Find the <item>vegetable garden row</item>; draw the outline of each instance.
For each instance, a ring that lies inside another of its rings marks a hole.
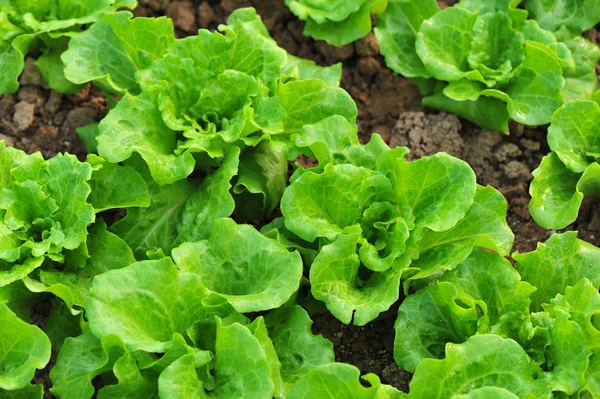
[[[390,148],[378,133],[363,145],[357,135],[357,105],[340,86],[341,64],[325,67],[289,54],[273,40],[254,8],[237,9],[217,31],[200,30],[197,35],[176,39],[173,23],[169,18],[133,18],[134,0],[60,0],[30,1],[0,1],[0,94],[17,92],[26,54],[37,56],[36,64],[50,88],[72,94],[91,82],[105,92],[112,108],[103,120],[78,131],[89,153],[85,162],[65,153],[47,160],[0,143],[0,398],[44,398],[46,387],[31,382],[37,369],[48,367],[52,351],[58,355],[50,369],[51,394],[58,398],[311,398],[600,398],[600,249],[577,238],[577,232],[555,233],[532,253],[511,253],[515,236],[507,224],[507,201],[494,187],[478,185],[470,164],[443,152],[408,162],[406,147]],[[530,187],[532,217],[542,228],[559,230],[575,222],[584,197],[600,197],[600,99],[596,69],[600,48],[581,35],[600,21],[600,0],[463,0],[441,11],[435,0],[285,0],[292,13],[306,22],[305,34],[338,45],[350,43],[374,30],[388,67],[418,84],[426,107],[448,111],[488,129],[509,133],[509,122],[537,126],[547,124],[550,152],[540,163]],[[406,393],[351,365],[335,361],[332,342],[311,332],[311,311],[321,304],[343,324],[367,325],[400,301],[395,327],[394,358],[400,368],[414,374]],[[51,302],[51,312],[43,330],[32,321],[32,306],[40,301]]]

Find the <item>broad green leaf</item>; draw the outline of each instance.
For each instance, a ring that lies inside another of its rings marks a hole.
[[[65,77],[63,61],[61,59],[61,55],[67,48],[68,40],[58,40],[59,44],[51,44],[45,41],[48,48],[46,48],[44,52],[35,62],[36,67],[37,67],[50,88],[61,93],[72,94],[78,93],[83,87],[83,85],[74,83]]]
[[[469,338],[464,344],[448,344],[446,348],[446,358],[442,360],[432,359],[424,359],[417,367],[410,385],[410,398],[450,398],[454,395],[466,395],[472,391],[486,387],[498,387],[510,392],[520,398],[551,398],[551,392],[545,382],[535,379],[534,368],[531,360],[523,349],[515,341],[494,335],[477,335]]]
[[[296,132],[306,125],[314,124],[334,115],[341,115],[351,123],[355,122],[358,114],[357,107],[355,103],[347,92],[341,88],[329,86],[327,82],[317,79],[293,81],[277,86],[276,95],[285,113],[284,128],[286,133]]]
[[[310,269],[311,292],[315,298],[325,303],[332,314],[345,324],[351,323],[360,326],[372,321],[382,312],[388,309],[392,304],[398,300],[401,272],[391,268],[384,272],[375,272],[365,281],[360,278],[361,264],[357,253],[358,233],[340,235],[331,243],[321,248]]]
[[[311,331],[312,322],[308,314],[302,307],[296,305],[288,309],[281,308],[274,311],[266,317],[265,322],[281,365],[281,375],[288,389],[300,378],[312,369],[335,361],[332,343],[320,335],[313,335]]]
[[[179,358],[164,370],[160,375],[158,381],[158,386],[160,397],[167,399],[204,398],[207,397],[203,384],[199,379],[196,368],[201,366],[196,360],[195,354],[188,354]]]
[[[389,0],[352,0],[348,3],[362,3],[360,8],[341,21],[332,20],[329,15],[324,23],[312,19],[312,13],[306,21],[306,25],[303,33],[318,40],[324,40],[331,45],[336,46],[341,46],[349,44],[367,35],[372,29],[371,21],[372,15],[377,14],[386,8]]]
[[[249,225],[237,225],[232,219],[220,219],[215,222],[209,239],[193,243],[185,243],[173,250],[173,257],[180,270],[198,275],[202,285],[211,291],[215,292],[226,298],[237,311],[242,313],[266,310],[279,307],[284,303],[297,291],[302,273],[302,262],[299,253],[291,253],[277,242],[265,237]]]
[[[449,230],[442,232],[427,231],[417,244],[420,252],[419,258],[412,262],[411,269],[417,269],[418,273],[412,276],[412,280],[432,276],[444,270],[450,270],[468,257],[476,246],[492,250],[503,256],[507,256],[511,250],[514,239],[514,235],[508,226],[506,221],[507,209],[507,204],[505,199],[498,191],[491,187],[477,186],[476,193],[472,204],[464,218]]]
[[[530,41],[525,45],[526,53],[525,61],[515,72],[515,78],[507,87],[505,91],[509,98],[508,103],[508,111],[511,118],[520,123],[531,125],[541,125],[550,122],[552,115],[556,109],[562,105],[564,101],[561,92],[565,84],[565,80],[562,75],[562,68],[554,52],[543,44]]]
[[[111,209],[135,207],[149,207],[151,200],[148,190],[148,186],[142,177],[134,168],[127,166],[120,166],[109,163],[91,153],[87,158],[87,162],[95,168],[89,183],[91,190],[89,197],[89,201],[97,212]]]
[[[569,170],[575,173],[582,173],[588,168],[595,158],[600,159],[600,110],[600,105],[592,101],[573,101],[565,104],[554,113],[551,124],[548,130],[548,143],[551,149],[560,159]]]
[[[301,399],[318,398],[326,399],[331,398],[382,399],[400,398],[402,394],[394,388],[388,385],[381,384],[379,378],[373,374],[368,374],[362,377],[370,386],[366,387],[360,382],[360,370],[352,365],[341,363],[329,363],[308,371],[308,373],[297,381],[292,388],[288,399]]]
[[[112,335],[99,339],[91,333],[88,326],[84,324],[83,334],[75,338],[67,338],[64,343],[59,353],[55,364],[50,373],[50,377],[53,384],[51,391],[54,395],[62,399],[69,399],[90,398],[94,393],[95,389],[91,382],[94,378],[111,370],[117,360],[127,352],[123,343],[118,337]]]
[[[475,101],[456,101],[449,98],[441,92],[423,98],[423,105],[433,108],[448,111],[477,124],[483,128],[508,134],[509,132],[509,117],[506,104],[495,98],[481,96]]]
[[[98,337],[102,338],[113,334],[121,338],[130,350],[144,350],[150,352],[164,352],[172,345],[173,335],[177,333],[183,334],[191,324],[204,316],[202,300],[205,295],[202,289],[199,276],[191,273],[180,273],[169,257],[158,260],[142,261],[121,269],[109,271],[98,276],[94,279],[86,309],[91,331]]]
[[[139,93],[139,87],[135,78],[136,71],[148,68],[153,61],[163,56],[175,39],[172,21],[164,17],[160,18],[138,18],[132,19],[132,14],[128,12],[120,12],[113,14],[103,14],[99,20],[86,31],[72,39],[68,50],[61,57],[65,64],[65,75],[71,81],[77,83],[86,83],[90,81],[105,79],[115,90]]]
[[[147,172],[147,168],[139,162],[134,163],[135,168],[140,172],[148,184],[151,200],[151,207],[143,208],[129,209],[126,217],[111,226],[110,230],[126,242],[138,257],[142,257],[150,250],[162,249],[165,253],[170,254],[171,250],[182,243],[196,241],[209,238],[214,221],[220,218],[230,216],[234,210],[236,204],[230,193],[231,185],[230,180],[238,173],[239,149],[233,147],[229,152],[216,172],[206,177],[203,181],[189,180],[179,181],[170,185],[160,185],[154,182]]]
[[[459,291],[455,285],[447,282],[438,282],[430,285],[405,299],[400,306],[394,327],[396,331],[394,346],[394,359],[400,367],[410,372],[414,372],[416,367],[423,359],[432,358],[443,358],[446,342],[461,343],[476,333],[480,317],[485,316],[485,303]]]
[[[468,61],[468,57],[473,39],[473,29],[478,15],[462,8],[450,7],[437,13],[430,18],[424,21],[417,35],[416,44],[416,51],[431,76],[439,80],[452,81],[464,78],[471,80],[483,81],[483,77],[476,71],[471,70]]]
[[[444,153],[434,155],[411,162],[399,158],[396,164],[396,174],[392,182],[398,196],[398,201],[402,209],[404,219],[414,221],[416,228],[422,229],[427,228],[436,232],[445,231],[455,226],[460,220],[464,218],[473,203],[477,187],[474,173],[467,163]]]
[[[10,21],[8,10],[0,10],[0,36],[2,39],[0,46],[0,94],[8,94],[16,92],[19,87],[18,78],[22,71],[24,66],[24,56],[21,50],[13,45],[13,39],[25,33],[24,30]]]
[[[551,31],[555,31],[563,25],[567,26],[572,31],[579,34],[586,30],[593,28],[600,20],[600,8],[595,0],[532,0],[526,2],[527,10],[531,13],[533,18],[538,21],[541,26]]]
[[[423,22],[438,12],[439,8],[435,0],[412,1],[408,0],[390,0],[388,6],[384,12],[377,17],[377,26],[374,30],[381,49],[381,53],[385,58],[387,66],[397,73],[409,78],[420,77],[430,77],[430,75],[416,52],[416,38]]]
[[[562,229],[574,222],[577,218],[579,208],[585,195],[596,196],[600,193],[600,166],[597,162],[590,165],[583,174],[574,173],[568,169],[553,151],[547,156],[543,158],[539,167],[533,171],[534,178],[530,186],[529,192],[532,198],[529,207],[530,212],[536,223],[545,228],[552,229]]]
[[[271,369],[264,351],[258,339],[252,334],[248,328],[237,323],[226,326],[220,321],[217,325],[217,333],[215,359],[215,388],[211,393],[210,397],[227,399],[246,397],[260,399],[269,399],[273,397],[275,387],[271,377]]]
[[[100,274],[109,270],[122,268],[136,262],[133,252],[124,241],[114,234],[108,231],[104,221],[100,219],[89,228],[89,234],[87,247],[90,257],[88,261],[89,270],[84,270],[92,275]]]
[[[564,294],[567,287],[576,285],[580,281],[585,278],[591,281],[595,287],[600,287],[600,249],[584,241],[577,239],[577,232],[567,232],[563,234],[553,234],[546,243],[540,243],[535,251],[521,254],[517,253],[512,256],[516,261],[516,267],[524,280],[537,288],[531,296],[532,304],[532,310],[541,310],[542,303],[547,303],[558,294]]]
[[[0,303],[0,324],[2,328],[0,332],[0,340],[2,344],[0,348],[0,389],[7,390],[15,390],[25,388],[34,376],[35,370],[44,368],[50,359],[51,344],[47,336],[38,327],[28,324],[17,317],[4,303]]]

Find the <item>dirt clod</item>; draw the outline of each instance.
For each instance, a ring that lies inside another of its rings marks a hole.
[[[34,122],[34,117],[35,105],[25,101],[21,101],[15,105],[15,109],[13,117],[13,122],[16,130],[20,132],[26,130]]]
[[[197,30],[194,6],[191,1],[176,1],[169,4],[167,11],[167,16],[172,19],[175,27],[188,34],[192,34]]]

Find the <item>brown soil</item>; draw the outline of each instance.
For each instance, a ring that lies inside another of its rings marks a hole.
[[[323,66],[342,61],[344,68],[342,85],[356,101],[359,109],[359,133],[362,140],[367,142],[372,132],[380,133],[391,146],[406,145],[411,149],[412,158],[444,151],[463,159],[474,168],[480,184],[494,186],[504,194],[509,204],[508,221],[516,236],[515,249],[523,252],[533,250],[537,242],[545,241],[552,233],[537,226],[528,213],[528,189],[532,172],[547,152],[546,129],[512,125],[510,136],[483,130],[452,115],[424,109],[416,86],[407,79],[396,76],[386,67],[373,34],[341,49],[302,36],[303,24],[288,11],[282,0],[222,0],[200,1],[140,0],[140,5],[135,11],[136,16],[154,16],[167,15],[173,19],[180,37],[192,34],[199,28],[215,29],[235,9],[248,6],[256,7],[276,41],[292,54],[314,60]],[[8,143],[29,152],[40,151],[48,157],[65,150],[84,158],[85,150],[75,132],[75,128],[99,121],[105,115],[106,105],[102,94],[91,86],[75,96],[61,95],[47,89],[32,62],[28,61],[18,94],[0,97],[0,137]],[[354,364],[364,373],[371,372],[378,374],[384,382],[407,392],[410,374],[398,369],[393,360],[393,346],[396,306],[365,327],[345,326],[327,313],[314,315],[314,330],[333,341],[337,360]],[[600,213],[595,201],[586,201],[575,224],[570,228],[579,230],[580,237],[600,246]],[[36,381],[48,383],[47,368],[36,374]],[[598,40],[598,32],[587,33],[590,40]],[[456,0],[444,0],[439,5],[452,5]]]

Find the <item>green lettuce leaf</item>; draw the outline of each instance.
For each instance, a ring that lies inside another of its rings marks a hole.
[[[103,14],[88,30],[73,38],[69,46],[69,50],[65,51],[61,57],[65,65],[64,74],[70,81],[81,84],[94,80],[101,80],[117,91],[139,93],[139,87],[135,75],[137,71],[147,69],[154,60],[162,57],[175,39],[172,21],[166,17],[156,18],[138,18],[132,19],[132,14],[128,12],[120,12],[112,14]],[[110,42],[110,46],[105,45]]]
[[[553,116],[548,136],[548,142],[552,152],[543,159],[539,167],[533,172],[534,178],[530,187],[531,201],[529,207],[534,220],[543,227],[555,229],[560,229],[565,227],[576,220],[581,202],[585,196],[596,197],[600,195],[600,164],[596,161],[600,160],[600,143],[595,129],[600,120],[600,108],[596,102],[579,100],[564,104]]]
[[[142,261],[121,269],[109,271],[98,276],[94,279],[87,306],[90,328],[94,335],[101,339],[112,334],[119,336],[130,350],[144,350],[150,352],[163,352],[173,345],[173,334],[184,334],[186,329],[195,321],[203,318],[205,313],[202,301],[204,294],[198,274],[180,273],[169,257],[158,260]]]
[[[566,83],[562,93],[566,101],[575,100],[588,100],[594,92],[598,90],[598,82],[596,72],[596,65],[600,60],[600,47],[580,36],[575,35],[563,26],[555,33],[558,40],[565,44],[572,54],[576,67],[572,70],[567,69],[563,70]]]
[[[468,257],[475,247],[487,248],[503,256],[507,256],[510,252],[514,239],[514,235],[508,226],[506,219],[507,209],[507,204],[505,199],[498,191],[491,187],[478,186],[473,202],[466,215],[451,229],[441,232],[436,232],[428,229],[418,243],[420,253],[419,257],[412,262],[410,269],[414,270],[415,274],[410,276],[411,281],[438,275],[445,270],[450,270]]]
[[[38,327],[28,324],[17,317],[4,303],[0,303],[0,322],[2,326],[0,337],[3,344],[0,349],[0,390],[18,390],[27,387],[34,375],[35,370],[44,368],[50,359],[51,344],[47,336]]]
[[[91,332],[88,325],[84,324],[82,334],[74,338],[67,338],[58,355],[55,365],[49,374],[53,384],[51,391],[55,396],[66,399],[91,398],[96,389],[92,383],[93,378],[112,372],[116,375],[122,385],[109,385],[99,390],[98,397],[105,397],[106,391],[114,393],[114,397],[119,397],[118,391],[130,384],[135,388],[142,388],[139,383],[128,384],[124,380],[128,378],[135,380],[139,375],[138,367],[131,363],[131,358],[123,342],[119,337],[112,335],[99,339]]]
[[[351,0],[343,1],[337,0],[319,3],[309,0],[285,0],[286,4],[297,17],[306,22],[304,34],[318,40],[324,40],[328,43],[335,46],[342,46],[353,42],[367,35],[371,30],[371,16],[382,12],[388,4],[388,0]]]
[[[389,399],[402,397],[402,393],[390,386],[382,384],[377,376],[373,374],[368,374],[362,377],[370,386],[368,387],[363,386],[360,381],[360,370],[352,365],[341,363],[329,363],[311,370],[304,376],[295,383],[288,397],[290,399],[305,399],[317,397],[322,399],[345,397],[349,398],[372,399]]]
[[[578,1],[572,0],[535,0],[527,2],[526,6],[528,11],[532,14],[533,18],[538,21],[541,26],[551,31],[556,31],[563,25],[567,27],[572,31],[579,34],[586,30],[593,28],[600,20],[600,10],[597,3],[593,0],[582,0]]]
[[[374,30],[380,46],[381,53],[385,58],[387,66],[397,73],[410,78],[422,77],[426,78],[431,76],[427,71],[423,62],[416,53],[416,38],[423,22],[431,17],[439,11],[439,6],[435,0],[425,0],[417,2],[404,0],[390,0],[388,6],[384,12],[377,17],[377,26]]]
[[[320,335],[313,335],[311,331],[312,322],[308,314],[302,307],[296,305],[288,309],[283,307],[272,312],[264,319],[278,358],[281,363],[281,375],[288,391],[296,381],[305,375],[311,370],[325,364],[334,362],[333,344]]]
[[[187,242],[173,250],[173,257],[180,270],[198,275],[201,284],[209,290],[217,293],[227,299],[235,310],[241,313],[260,311],[276,308],[287,302],[299,286],[302,270],[302,262],[299,253],[291,253],[277,242],[265,237],[249,225],[239,225],[230,219],[219,219],[213,225],[210,238],[193,243]]]
[[[216,171],[201,181],[194,179],[183,180],[169,185],[158,185],[151,177],[147,167],[138,158],[129,162],[143,177],[148,185],[152,204],[147,208],[137,208],[129,209],[126,217],[111,226],[110,230],[126,242],[140,259],[145,257],[148,251],[161,250],[168,254],[176,247],[185,242],[192,242],[209,238],[214,221],[220,218],[230,216],[234,211],[235,203],[230,192],[232,186],[231,179],[238,173],[239,153],[238,148],[232,148]]]
[[[410,385],[409,398],[425,398],[440,397],[449,398],[464,395],[468,397],[477,397],[470,393],[478,390],[477,395],[481,395],[481,390],[485,387],[496,387],[511,393],[516,397],[523,398],[551,398],[551,391],[544,381],[537,380],[534,367],[531,360],[523,349],[515,341],[494,335],[477,335],[470,338],[463,344],[448,344],[446,348],[446,358],[442,360],[432,359],[423,360],[417,367]]]
[[[512,256],[516,261],[516,267],[523,279],[537,288],[531,296],[532,303],[531,308],[535,311],[541,310],[542,304],[547,303],[558,294],[564,294],[567,287],[576,285],[580,281],[585,278],[591,281],[596,287],[600,287],[600,249],[588,243],[577,238],[577,232],[567,232],[563,234],[553,234],[546,243],[540,243],[535,251],[521,254],[516,253]]]

